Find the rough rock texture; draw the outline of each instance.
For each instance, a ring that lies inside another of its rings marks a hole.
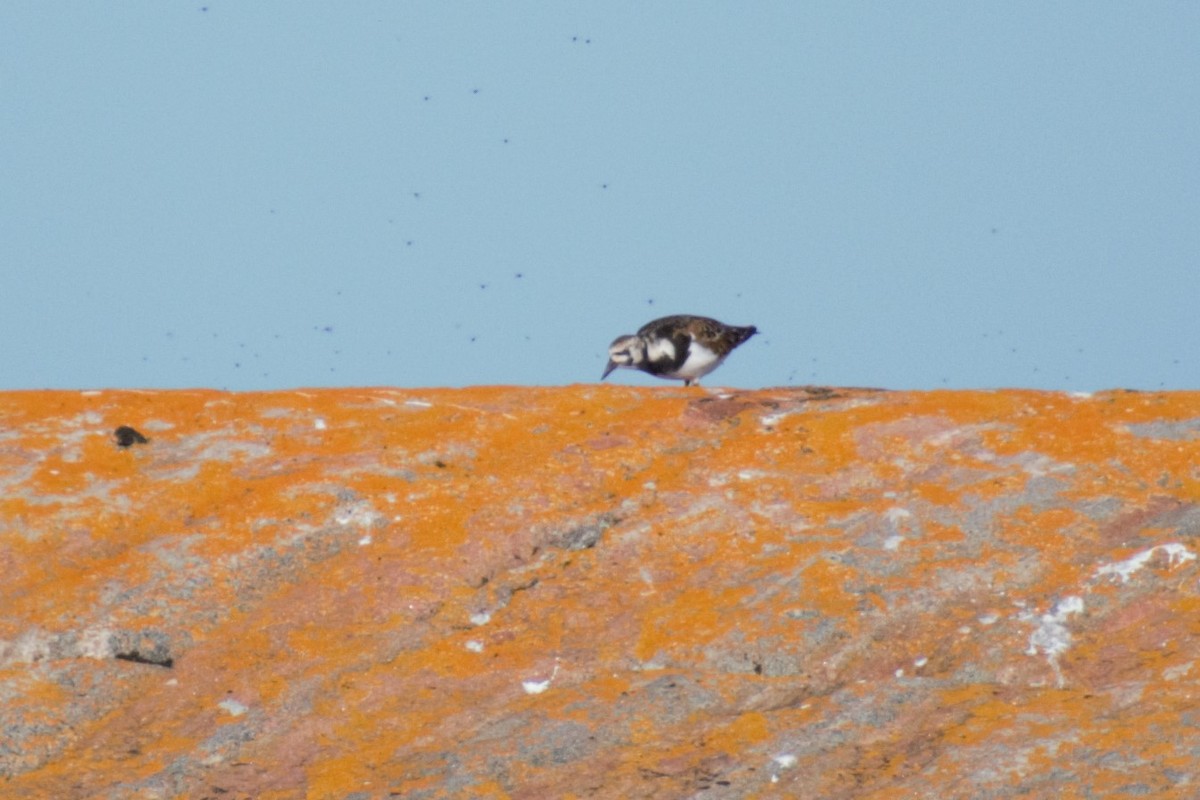
[[[1200,394],[981,392],[890,393],[861,390],[774,389],[749,392],[591,387],[391,391],[382,389],[235,394],[208,391],[0,393],[0,796],[7,798],[816,798],[1200,796]]]

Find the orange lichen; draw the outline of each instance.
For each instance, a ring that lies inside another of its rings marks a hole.
[[[678,797],[718,788],[728,797],[964,795],[974,788],[1063,796],[1119,779],[1165,797],[1185,795],[1192,684],[1199,663],[1200,553],[1193,545],[1200,519],[1200,394],[1103,393],[1087,398],[1031,391],[896,393],[783,388],[721,394],[699,389],[557,388],[359,389],[233,394],[215,391],[0,393],[0,567],[3,571],[0,672],[8,740],[0,761],[5,796],[322,797],[411,795],[493,797]],[[133,425],[150,441],[118,448],[112,431]]]

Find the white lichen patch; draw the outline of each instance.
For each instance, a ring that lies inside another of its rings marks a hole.
[[[375,509],[370,502],[363,500],[342,502],[337,506],[333,515],[334,522],[340,526],[353,526],[365,529],[369,529],[386,521],[386,516]]]
[[[790,410],[786,411],[781,411],[765,415],[760,418],[760,422],[764,428],[772,428],[787,417],[798,412]]]
[[[776,784],[779,780],[778,772],[792,768],[798,763],[798,759],[795,755],[788,753],[773,756],[771,763],[772,767],[771,782]]]
[[[224,710],[232,716],[237,717],[246,713],[249,709],[247,706],[232,698],[228,698],[218,703],[218,706]]]
[[[110,659],[114,654],[113,640],[115,633],[112,629],[104,626],[92,626],[84,629],[81,633],[79,638],[78,651],[80,656],[97,660]]]
[[[97,660],[111,659],[116,653],[114,645],[116,631],[106,626],[90,626],[78,631],[50,632],[35,628],[24,631],[14,640],[0,640],[0,666],[9,666],[15,664],[28,664],[59,659],[86,658]]]
[[[1195,560],[1197,556],[1181,543],[1170,543],[1152,547],[1142,551],[1125,560],[1100,566],[1095,573],[1095,578],[1099,579],[1108,576],[1112,576],[1120,579],[1121,583],[1126,583],[1133,574],[1147,565],[1154,557],[1157,552],[1163,552],[1167,557],[1168,569],[1172,569],[1188,561]]]
[[[1162,674],[1164,679],[1170,681],[1176,681],[1188,675],[1196,664],[1193,660],[1189,662],[1164,669]]]
[[[1043,454],[1027,453],[1015,458],[1016,463],[1029,475],[1034,477],[1075,472],[1075,466],[1058,462]]]
[[[1072,640],[1071,634],[1065,624],[1070,617],[1084,611],[1084,600],[1077,596],[1068,596],[1058,602],[1053,611],[1037,616],[1038,624],[1030,636],[1026,654],[1032,656],[1043,653],[1054,672],[1060,689],[1064,686],[1064,678],[1058,663],[1059,656],[1068,649]],[[1023,619],[1032,619],[1033,615],[1023,615]]]
[[[550,686],[558,673],[559,667],[557,657],[554,666],[550,676],[546,679],[542,681],[528,680],[522,682],[522,687],[527,694],[539,694],[545,692]]]

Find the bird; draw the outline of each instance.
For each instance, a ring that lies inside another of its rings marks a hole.
[[[618,336],[609,347],[609,359],[601,377],[602,381],[618,367],[636,369],[660,378],[682,380],[685,386],[690,386],[717,368],[732,351],[758,332],[755,326],[732,326],[707,317],[691,315],[675,315],[656,319],[642,326],[636,334]]]

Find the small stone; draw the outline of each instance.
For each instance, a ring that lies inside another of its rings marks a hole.
[[[115,442],[119,447],[126,448],[136,444],[147,444],[150,440],[137,430],[130,426],[122,425],[115,430],[114,435]]]

